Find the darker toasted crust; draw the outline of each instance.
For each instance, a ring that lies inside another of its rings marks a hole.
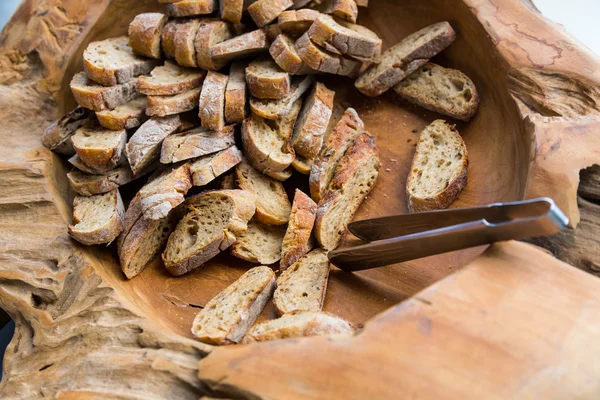
[[[71,156],[75,154],[71,139],[78,129],[86,123],[92,115],[92,111],[79,106],[69,112],[50,125],[45,131],[42,137],[42,141],[43,145],[51,150],[63,155]]]

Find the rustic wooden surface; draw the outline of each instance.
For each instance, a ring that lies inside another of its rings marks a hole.
[[[0,306],[16,321],[16,333],[5,358],[0,398],[196,398],[223,376],[205,375],[207,382],[196,380],[196,362],[211,351],[210,347],[186,338],[194,313],[249,266],[224,255],[193,273],[178,279],[168,277],[157,264],[132,281],[125,281],[114,258],[114,248],[80,246],[67,237],[64,226],[70,220],[72,193],[65,178],[67,164],[40,146],[40,133],[55,118],[74,104],[67,86],[71,76],[81,69],[81,53],[89,41],[122,34],[133,16],[142,11],[165,9],[154,0],[121,0],[89,2],[70,0],[25,1],[0,36]],[[449,66],[459,67],[474,79],[482,95],[481,110],[471,123],[458,125],[470,151],[469,184],[454,206],[465,206],[551,194],[576,223],[579,170],[599,161],[599,142],[594,136],[599,118],[599,60],[520,0],[412,0],[394,1],[374,0],[369,10],[361,10],[361,22],[375,29],[389,46],[424,25],[446,18],[458,30],[458,39],[439,60]],[[560,265],[558,280],[548,268],[543,280],[532,279],[520,251],[535,260],[542,252],[514,243],[495,247],[479,258],[483,248],[450,254],[351,275],[333,271],[325,309],[361,323],[473,261],[468,280],[488,282],[486,266],[510,265],[503,290],[523,290],[522,274],[541,288],[567,294],[569,284],[585,280],[584,275]],[[351,90],[340,90],[339,107],[355,106],[381,145],[383,166],[379,184],[361,210],[359,218],[405,211],[404,181],[418,132],[437,115],[400,103],[391,96],[364,100]],[[547,241],[554,254],[590,271],[599,265],[597,208],[591,201],[600,190],[597,170],[586,173],[586,203],[582,203],[580,228]],[[245,386],[248,378],[235,372],[235,362],[227,366],[218,363],[227,357],[219,350],[206,373],[229,372],[241,386],[229,388],[223,380],[218,389],[241,398],[255,398]],[[338,381],[333,387],[355,388],[376,377],[384,366],[395,372],[401,367],[386,357],[389,351],[373,353],[372,361],[382,366],[352,381]],[[388,324],[411,325],[404,313],[390,311],[370,322],[370,333]],[[582,362],[582,378],[593,372],[583,353],[575,352],[569,362]],[[586,338],[597,343],[597,333],[581,328],[570,345]],[[300,342],[317,353],[328,340],[316,338]],[[540,315],[550,321],[570,321],[546,308]],[[267,366],[283,365],[290,360],[271,353]],[[486,298],[485,312],[499,312],[498,303]],[[463,287],[466,296],[479,294],[477,283]],[[270,382],[260,380],[258,393],[270,393]],[[299,349],[291,357],[301,361],[306,353]],[[553,348],[534,348],[549,357]],[[561,307],[576,307],[577,296],[573,303],[555,303]],[[358,365],[354,362],[338,365],[338,370]],[[585,318],[596,318],[594,304]],[[442,308],[438,311],[451,319],[451,310]],[[454,275],[433,288],[446,287]],[[584,289],[598,284],[591,276]],[[495,327],[486,325],[480,328],[482,335]],[[552,336],[546,343],[557,343],[562,338]],[[319,364],[306,373],[321,373]],[[417,299],[399,307],[410,308]],[[512,315],[518,322],[523,314]],[[293,388],[301,395],[303,387]]]

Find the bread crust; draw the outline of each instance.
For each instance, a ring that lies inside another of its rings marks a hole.
[[[150,75],[152,76],[141,76],[139,79],[139,92],[146,95],[152,96],[166,96],[180,94],[201,86],[204,76],[204,72],[193,69],[184,68],[170,61],[166,61],[164,65],[154,68]],[[172,82],[162,82],[161,79],[165,79],[160,75],[173,75]]]
[[[215,130],[222,130],[225,125],[225,93],[229,76],[212,71],[208,71],[206,78],[203,85],[199,100],[199,116],[201,120],[202,127]]]
[[[233,124],[242,123],[246,117],[247,111],[246,86],[245,73],[245,64],[243,63],[237,62],[232,64],[230,68],[229,79],[226,87],[225,98],[225,119],[227,124]]]
[[[134,52],[147,57],[159,59],[162,57],[161,44],[161,37],[164,26],[168,19],[167,16],[161,13],[143,13],[137,15],[130,24],[128,29],[129,43]]]
[[[226,149],[212,155],[204,156],[208,159],[201,158],[190,163],[190,171],[192,175],[193,186],[203,186],[208,184],[221,175],[233,168],[241,162],[243,156],[240,150],[234,145]]]
[[[151,117],[164,117],[169,115],[178,114],[194,109],[197,106],[201,90],[200,88],[194,88],[186,92],[180,94],[169,96],[148,96],[148,102],[146,110],[146,114]]]
[[[292,205],[289,223],[283,240],[280,270],[284,271],[291,265],[297,262],[303,256],[313,248],[312,233],[316,216],[317,205],[310,197],[300,190],[296,189]]]
[[[238,59],[249,57],[265,51],[269,48],[270,43],[267,37],[265,29],[257,29],[257,30],[240,35],[212,46],[209,51],[209,56],[213,61],[225,63]]]
[[[174,17],[184,17],[210,14],[215,11],[217,6],[215,0],[181,0],[171,4],[168,11],[169,16]]]
[[[301,112],[295,124],[292,138],[292,142],[295,152],[309,159],[314,159],[320,151],[323,143],[323,138],[326,131],[332,114],[335,92],[329,89],[322,82],[317,82],[314,87]]]
[[[251,98],[250,101],[250,107],[252,112],[263,118],[274,120],[282,118],[290,113],[291,110],[296,102],[311,86],[314,81],[312,77],[306,76],[308,77],[297,78],[298,80],[292,82],[289,95],[285,97],[286,98],[274,100]]]
[[[179,26],[185,22],[175,19],[170,19],[165,25],[162,32],[161,39],[161,46],[164,53],[165,57],[171,59],[175,59],[176,50],[175,45],[175,36]]]
[[[262,58],[252,61],[246,68],[245,73],[247,86],[252,96],[262,99],[281,99],[288,95],[290,91],[290,75],[284,71],[270,58]]]
[[[215,20],[209,20],[202,23],[197,33],[194,44],[197,58],[197,65],[201,68],[215,71],[221,69],[228,62],[214,59],[210,56],[210,50],[217,45],[232,38],[233,36],[233,29],[227,22]]]
[[[290,166],[298,172],[305,175],[310,175],[312,167],[314,163],[314,159],[308,159],[296,153],[296,157]]]
[[[262,27],[272,22],[285,10],[291,7],[293,4],[293,0],[257,0],[248,7],[248,12],[258,27]]]
[[[352,23],[356,23],[358,15],[357,1],[356,3],[355,0],[333,0],[332,6],[330,10],[328,10],[328,14],[331,14],[338,18]]]
[[[135,128],[142,124],[147,118],[145,112],[147,104],[147,99],[143,95],[129,102],[117,107],[113,110],[96,111],[96,116],[100,125],[107,129],[114,130],[119,130]]]
[[[241,22],[244,6],[244,0],[220,0],[221,19],[229,22],[237,24]]]
[[[88,218],[91,216],[85,213],[85,203],[95,201],[97,196],[75,196],[73,207],[73,224],[68,224],[68,234],[80,243],[87,245],[110,243],[119,235],[123,228],[123,224],[124,206],[119,191],[115,190],[98,196],[105,196],[109,206],[113,209],[109,220],[102,225],[93,230],[87,230],[83,231],[78,229],[78,225],[84,218]]]
[[[341,55],[332,53],[326,50],[321,48],[311,41],[307,32],[295,42],[295,48],[303,62],[309,67],[320,72],[346,76],[351,76],[357,73],[361,67],[361,62],[348,58]]]
[[[197,19],[190,19],[184,23],[180,24],[175,34],[174,45],[175,43],[175,59],[179,65],[187,67],[198,67],[195,44],[195,40],[201,24],[201,21]]]
[[[108,87],[99,85],[89,80],[84,72],[80,72],[75,74],[70,83],[70,87],[73,95],[77,103],[81,106],[94,111],[102,111],[108,109],[113,109],[135,98],[138,94],[139,79],[135,78],[125,83]]]
[[[72,140],[73,146],[77,154],[82,161],[93,169],[97,171],[103,172],[111,170],[119,164],[122,158],[127,140],[127,134],[125,130],[115,131],[105,129],[95,120],[90,120],[77,130],[76,134],[72,136]],[[112,146],[97,144],[89,144],[88,138],[102,138],[110,135],[113,142]]]
[[[120,186],[128,183],[133,180],[133,174],[128,165],[122,165],[102,175],[91,175],[75,170],[67,173],[67,177],[74,191],[80,195],[85,196],[91,196],[108,192],[116,189]]]
[[[290,37],[284,34],[280,34],[272,43],[269,49],[269,53],[280,68],[289,73],[295,75],[302,75],[313,74],[317,72],[306,65],[302,60],[294,47],[294,43]]]
[[[278,17],[277,23],[281,32],[292,37],[299,37],[307,31],[320,14],[319,11],[311,9],[302,9],[298,10],[290,10],[282,12]]]
[[[140,203],[144,214],[144,218],[155,220],[165,218],[171,210],[183,202],[188,191],[192,186],[192,182],[188,163],[186,163],[181,165],[173,167],[156,174],[149,179],[148,183],[141,188],[139,192],[140,196]]]
[[[91,118],[92,114],[90,111],[82,107],[78,106],[51,124],[44,132],[42,138],[42,142],[44,146],[53,151],[60,154],[71,156],[75,154],[75,151],[72,144],[71,138],[81,126],[82,126]]]
[[[226,149],[235,144],[235,125],[230,125],[219,131],[208,130],[205,128],[195,128],[182,132],[170,135],[166,137],[162,144],[160,160],[163,164],[173,163],[214,153]]]

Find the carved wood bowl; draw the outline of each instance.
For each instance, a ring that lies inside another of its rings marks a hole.
[[[135,279],[127,281],[119,268],[114,246],[83,247],[66,236],[66,225],[71,218],[72,193],[65,175],[70,166],[41,146],[39,139],[46,125],[74,105],[67,83],[81,68],[81,55],[88,42],[125,33],[130,20],[140,12],[166,9],[154,0],[117,0],[110,2],[52,0],[42,3],[25,1],[0,37],[1,121],[0,180],[0,243],[5,244],[4,266],[0,267],[0,305],[17,321],[16,339],[12,341],[1,392],[7,397],[67,392],[150,398],[193,398],[210,386],[241,398],[254,398],[249,387],[261,396],[318,397],[327,391],[308,394],[302,388],[271,385],[263,394],[247,369],[236,371],[236,349],[253,368],[257,358],[248,361],[248,351],[268,355],[275,343],[216,350],[204,363],[207,373],[202,382],[196,379],[196,362],[213,348],[189,339],[192,319],[201,307],[251,266],[224,253],[183,277],[171,278],[158,260]],[[579,170],[599,161],[598,140],[589,140],[600,116],[598,60],[544,18],[525,0],[372,0],[369,9],[360,9],[359,22],[381,35],[385,49],[421,27],[446,19],[457,32],[457,41],[432,61],[464,71],[476,84],[481,100],[479,111],[469,123],[456,123],[469,151],[468,184],[452,207],[464,207],[547,195],[554,198],[575,225],[579,219],[576,197]],[[367,327],[352,343],[374,351],[369,355],[391,368],[394,364],[375,343],[394,343],[392,323],[406,317],[402,310],[412,299],[375,318],[379,314],[469,264],[486,264],[481,260],[508,259],[512,252],[521,252],[529,257],[549,257],[526,246],[514,244],[486,251],[484,247],[436,256],[354,274],[332,270],[324,309]],[[359,219],[407,212],[405,184],[419,132],[439,115],[408,105],[388,93],[372,100],[358,94],[349,79],[326,77],[322,78],[335,92],[338,112],[349,106],[356,108],[370,132],[376,137],[382,162],[378,184],[355,218]],[[329,342],[320,338],[304,339],[297,352],[283,352],[265,367],[265,371],[306,361],[309,366],[303,378],[317,380],[325,365]],[[338,382],[349,397],[361,398],[360,393],[377,396],[377,392],[361,391],[355,382]],[[221,353],[229,367],[218,366],[223,382],[210,365]],[[362,370],[368,380],[378,381],[376,364]],[[351,360],[354,345],[345,347],[341,359]],[[306,176],[290,182],[306,190]],[[121,191],[129,199],[139,183]],[[272,318],[274,312],[269,304],[261,318]],[[86,378],[84,370],[102,379]],[[402,345],[395,343],[390,348],[398,352]],[[226,368],[233,368],[231,382]]]

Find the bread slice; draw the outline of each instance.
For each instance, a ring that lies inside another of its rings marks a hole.
[[[314,159],[310,159],[306,158],[305,157],[298,154],[296,154],[296,158],[294,160],[291,165],[292,168],[302,174],[306,175],[310,175],[312,167],[314,163]]]
[[[190,163],[190,172],[192,175],[193,186],[201,186],[206,185],[221,175],[233,168],[241,162],[243,156],[240,150],[234,145],[226,149],[213,154],[207,155],[199,158]]]
[[[158,60],[144,58],[137,56],[129,45],[127,36],[118,37],[90,43],[85,50],[83,54],[83,66],[87,77],[93,81],[105,86],[112,86],[125,83],[130,81],[137,76],[148,73],[158,64]]]
[[[363,7],[367,8],[369,4],[369,0],[356,0],[356,2],[357,6],[362,7]]]
[[[179,65],[187,67],[197,67],[197,58],[195,46],[195,39],[202,22],[198,19],[190,19],[179,25],[175,35],[174,44],[175,42],[175,59]]]
[[[321,48],[311,41],[307,32],[295,42],[295,48],[303,62],[309,67],[320,72],[346,76],[351,76],[355,74],[361,69],[361,62],[348,58],[342,55],[336,54]]]
[[[309,38],[316,44],[334,53],[345,55],[362,60],[366,59],[369,60],[379,56],[381,52],[382,40],[372,31],[360,25],[343,21],[337,21],[329,15],[321,14],[310,27],[308,34]]]
[[[296,189],[292,205],[289,223],[283,241],[281,252],[280,270],[284,271],[291,265],[297,262],[303,256],[311,250],[313,246],[312,232],[316,216],[317,205],[310,197],[300,190]]]
[[[148,57],[158,59],[162,58],[161,43],[161,38],[164,27],[168,19],[167,16],[161,13],[143,13],[137,15],[130,24],[128,30],[129,44],[135,53]]]
[[[272,178],[281,182],[285,181],[291,177],[293,173],[293,168],[289,167],[282,171],[276,171],[269,169],[265,169],[261,172],[266,175]]]
[[[97,111],[96,116],[99,122],[104,128],[112,130],[119,130],[135,128],[139,126],[147,119],[145,112],[148,102],[146,96],[140,96],[132,100],[119,106],[112,110]]]
[[[68,225],[68,232],[70,236],[82,244],[89,245],[108,243],[112,242],[119,234],[123,228],[123,224],[124,206],[118,190],[114,190],[106,193],[93,196],[75,196],[73,206],[73,224]]]
[[[267,224],[278,225],[285,225],[289,220],[291,209],[291,205],[282,183],[265,175],[254,169],[247,161],[244,160],[235,167],[237,185],[242,189],[250,191],[256,195],[256,217],[257,221]]]
[[[98,171],[85,164],[77,154],[76,154],[71,157],[68,160],[70,164],[80,171],[90,175],[104,174],[108,171]],[[122,163],[118,164],[122,166]],[[127,160],[123,160],[121,161],[125,161]]]
[[[257,0],[248,7],[248,12],[258,27],[262,27],[272,22],[285,10],[291,7],[293,4],[293,0]]]
[[[265,51],[269,48],[270,43],[267,37],[265,29],[257,29],[257,30],[246,33],[214,45],[210,48],[209,53],[210,58],[215,62],[227,63],[231,61],[249,57],[256,55]]]
[[[290,74],[299,75],[313,74],[317,71],[313,70],[304,63],[295,49],[294,43],[290,37],[284,34],[280,34],[272,43],[269,49],[270,54],[279,67]]]
[[[230,69],[228,82],[226,87],[225,98],[225,119],[227,124],[234,124],[241,123],[246,118],[247,108],[245,70],[245,63],[237,62],[231,65]]]
[[[240,24],[241,20],[244,9],[244,0],[220,0],[220,5],[221,19],[235,24]]]
[[[309,181],[311,196],[318,203],[325,192],[335,173],[336,168],[340,160],[352,144],[355,138],[364,131],[364,123],[353,108],[348,108],[333,129],[315,160],[310,175]]]
[[[477,112],[479,101],[478,92],[472,80],[460,71],[453,69],[448,69],[432,63],[428,63],[396,85],[393,90],[403,98],[410,102],[425,108],[462,121],[468,121]]]
[[[327,10],[327,13],[332,15],[340,19],[352,23],[357,23],[358,13],[357,2],[354,0],[333,0],[331,4],[331,8]]]
[[[291,10],[282,12],[278,18],[278,25],[282,33],[283,33],[296,38],[304,34],[318,17],[320,15],[319,11],[311,9],[301,9],[299,10]]]
[[[270,58],[261,58],[251,62],[245,70],[246,81],[251,95],[257,98],[264,99],[280,99],[286,97],[290,91],[290,77],[288,73],[284,71]]]
[[[73,95],[76,101],[80,106],[96,111],[100,111],[108,109],[114,109],[120,105],[132,100],[138,96],[138,79],[135,78],[125,83],[109,87],[99,85],[88,79],[84,71],[74,75],[70,83],[70,87]]]
[[[320,311],[322,308],[326,292],[330,266],[326,251],[322,249],[315,249],[301,258],[283,272],[277,280],[277,287],[273,296],[273,303],[278,313],[281,315],[295,311]]]
[[[141,125],[129,140],[126,149],[126,154],[132,170],[135,176],[137,176],[159,158],[161,146],[164,138],[177,130],[181,124],[181,120],[178,114],[161,118],[152,118]]]
[[[217,9],[217,5],[215,0],[180,0],[180,1],[173,3],[169,8],[168,12],[169,16],[174,17],[184,17],[210,14]]]
[[[205,192],[190,198],[186,202],[186,206],[190,211],[182,218],[169,238],[166,248],[162,256],[167,270],[174,276],[182,275],[198,267],[229,247],[246,231],[248,222],[255,213],[255,195],[249,191],[241,190],[220,190]]]
[[[356,80],[355,85],[362,93],[372,97],[380,95],[414,72],[426,63],[431,58],[446,48],[454,41],[456,34],[448,22],[440,22],[424,28],[410,35],[384,52],[381,56],[378,63],[369,68]]]
[[[337,247],[348,224],[376,183],[380,162],[374,138],[367,132],[363,132],[355,138],[353,144],[339,162],[334,176],[318,205],[317,215],[315,223],[315,237],[324,249],[331,251]]]
[[[170,135],[163,141],[160,160],[164,164],[177,162],[214,153],[226,149],[235,144],[235,125],[230,125],[219,131],[215,131],[208,129],[199,127],[183,132]]]
[[[147,95],[158,96],[156,95],[165,96],[174,95],[184,93],[192,89],[200,87],[204,78],[204,73],[200,70],[182,67],[171,61],[166,61],[163,66],[159,66],[153,69],[150,76],[143,76],[139,78],[139,92]]]
[[[218,185],[220,189],[230,190],[232,189],[236,189],[238,188],[235,175],[235,170],[232,171],[222,176]]]
[[[125,130],[114,131],[105,129],[95,120],[90,120],[77,130],[76,134],[71,137],[74,149],[83,162],[96,171],[108,171],[116,167],[121,160],[127,140],[127,134]]]
[[[268,41],[270,43],[275,40],[278,35],[281,34],[281,30],[280,30],[278,25],[274,23],[275,24],[271,24],[264,27]]]
[[[130,168],[126,163],[104,174],[98,175],[92,175],[76,170],[71,171],[66,175],[74,191],[83,196],[91,196],[112,191],[118,188],[119,186],[127,184],[133,180],[133,175]]]
[[[164,117],[170,115],[178,114],[192,110],[197,107],[201,91],[201,88],[197,87],[183,93],[170,96],[148,96],[148,102],[146,110],[146,115],[153,117]]]
[[[232,38],[234,34],[231,24],[223,21],[213,20],[208,20],[202,22],[195,39],[195,46],[198,66],[203,69],[217,71],[227,64],[226,60],[223,61],[212,59],[210,55],[210,49],[216,45]]]
[[[208,71],[206,78],[203,85],[199,100],[199,116],[203,127],[208,129],[221,130],[225,127],[225,94],[229,76],[212,71]]]
[[[165,25],[161,37],[161,46],[164,54],[167,58],[171,59],[175,59],[176,50],[175,43],[175,37],[178,29],[181,24],[185,23],[185,20],[171,19]]]
[[[409,211],[414,212],[425,211],[448,208],[467,184],[468,162],[468,155],[466,146],[455,126],[449,124],[442,120],[435,120],[420,134],[407,183],[407,191],[409,202]]]
[[[312,0],[293,0],[293,4],[291,8],[295,10],[303,8],[310,5],[308,4],[310,4]]]
[[[290,92],[285,98],[274,100],[251,98],[250,101],[250,107],[253,113],[263,118],[275,120],[276,119],[280,119],[289,114],[297,100],[311,87],[313,80],[309,75],[292,81]]]
[[[155,220],[163,218],[167,216],[171,210],[183,202],[188,191],[192,186],[191,176],[188,163],[171,167],[156,173],[149,179],[148,183],[141,188],[139,192],[141,205],[145,218]]]
[[[297,311],[292,313],[284,314],[279,319],[269,320],[255,325],[251,328],[243,339],[243,343],[250,343],[292,338],[314,336],[347,335],[353,335],[354,329],[349,322],[337,316],[324,312],[302,311]]]
[[[281,258],[281,248],[283,239],[285,232],[285,226],[269,225],[263,224],[253,219],[248,225],[247,231],[241,235],[235,243],[231,247],[231,254],[236,257],[253,263],[257,263],[265,265],[276,263]]]
[[[264,308],[275,288],[275,273],[269,268],[265,266],[259,266],[248,271],[214,298],[196,315],[192,327],[192,334],[203,342],[219,345],[224,345],[238,343],[245,335]]]
[[[71,156],[75,154],[75,151],[72,144],[71,137],[75,134],[77,130],[89,121],[93,114],[88,110],[79,106],[78,106],[51,124],[44,132],[42,139],[43,145],[49,149],[60,154]]]

